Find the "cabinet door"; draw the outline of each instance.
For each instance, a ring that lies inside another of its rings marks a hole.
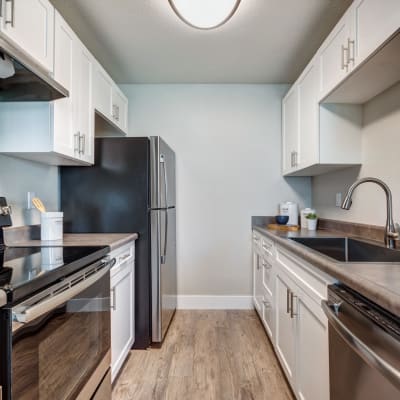
[[[110,120],[112,119],[112,97],[113,83],[111,79],[108,75],[98,63],[96,63],[94,70],[93,102],[94,108],[104,116]]]
[[[263,293],[262,270],[262,258],[260,254],[259,250],[253,250],[253,302],[256,310],[259,314],[261,318],[262,314],[262,306]]]
[[[308,400],[329,400],[329,364],[328,323],[320,305],[305,294],[301,289],[296,289],[295,313],[297,314],[296,337],[297,366],[296,371],[296,390],[299,399]]]
[[[299,110],[299,156],[298,158],[299,168],[304,168],[319,163],[319,103],[318,101],[319,89],[320,69],[317,57],[313,62],[308,66],[300,78],[298,82]]]
[[[276,335],[275,337],[277,354],[281,362],[281,364],[290,383],[294,386],[295,380],[295,326],[296,318],[291,318],[290,311],[290,294],[292,291],[292,285],[286,276],[278,270],[276,278]]]
[[[81,44],[78,54],[79,76],[78,83],[79,81],[78,106],[78,131],[80,139],[80,158],[85,162],[93,164],[94,162],[94,110],[92,104],[92,75],[93,59],[90,53]]]
[[[134,306],[133,291],[134,278],[133,269],[133,261],[131,262],[126,262],[124,266],[117,275],[111,278],[111,304],[112,308],[111,317],[111,339],[112,361],[112,381],[116,376],[132,346],[134,338],[134,322],[133,324],[134,313],[133,304]]]
[[[295,170],[296,162],[295,163],[296,154],[298,157],[298,136],[299,132],[298,119],[298,94],[297,85],[294,85],[283,100],[282,107],[282,117],[283,147],[282,145],[283,152],[282,156],[283,160],[283,172],[284,174]]]
[[[127,132],[127,123],[128,103],[127,99],[120,90],[120,89],[114,86],[112,92],[112,120],[122,131]]]
[[[273,298],[268,295],[264,294],[263,298],[262,299],[262,320],[266,331],[268,335],[274,344],[274,305],[272,299]]]
[[[34,59],[49,71],[53,72],[54,54],[54,8],[48,0],[5,0],[0,2],[3,6],[3,10],[1,24],[1,32],[10,39],[27,53],[31,55]]]
[[[362,62],[400,28],[400,0],[385,0],[383,3],[382,0],[356,0],[352,6],[354,11],[353,20],[354,31],[352,37],[355,43],[355,61],[356,65]]]
[[[338,23],[321,47],[319,55],[320,61],[321,75],[320,100],[324,97],[342,81],[346,76],[349,70],[348,61],[348,44],[351,34],[351,23],[349,10]]]
[[[69,26],[60,15],[56,11],[55,20],[55,41],[54,78],[67,89],[69,90],[69,97],[57,100],[53,102],[54,134],[54,151],[71,157],[79,157],[77,144],[78,140],[77,133],[75,130],[76,109],[75,105],[77,100],[77,86],[76,82],[78,69],[74,58],[76,55],[74,48],[77,44],[77,39],[74,33]]]

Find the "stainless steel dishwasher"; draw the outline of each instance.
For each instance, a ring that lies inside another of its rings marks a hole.
[[[345,286],[337,285],[331,285],[328,292],[328,301],[323,301],[322,306],[329,322],[330,400],[370,400],[374,399],[391,400],[400,400],[400,318],[394,316]]]

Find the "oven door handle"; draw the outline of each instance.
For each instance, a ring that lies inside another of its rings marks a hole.
[[[104,261],[99,267],[100,269],[96,272],[82,278],[83,280],[68,288],[67,289],[56,294],[52,294],[43,300],[31,306],[25,307],[23,303],[13,308],[12,313],[16,320],[21,323],[28,323],[41,316],[46,314],[75,297],[78,294],[92,285],[106,274],[115,261],[116,259]]]
[[[400,371],[385,360],[375,352],[349,329],[338,317],[336,311],[333,306],[329,305],[327,301],[322,301],[321,305],[324,312],[327,317],[329,322],[334,329],[355,352],[369,365],[377,370],[393,384],[400,389]]]

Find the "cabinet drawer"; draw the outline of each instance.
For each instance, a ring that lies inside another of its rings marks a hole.
[[[261,261],[262,273],[263,285],[266,292],[272,297],[273,295],[273,286],[274,282],[273,275],[273,265],[272,261],[268,258],[262,256]]]
[[[271,257],[271,259],[274,255],[274,245],[273,241],[270,240],[263,236],[261,238],[261,247],[263,252],[266,257]]]
[[[272,297],[267,294],[265,294],[262,299],[261,312],[261,318],[264,326],[269,337],[272,339],[273,335],[273,311],[274,309],[273,304]]]
[[[261,235],[253,231],[252,239],[253,247],[253,248],[257,248],[259,251],[261,248]]]
[[[292,279],[315,301],[320,305],[320,301],[327,298],[327,285],[335,282],[335,279],[326,274],[310,264],[299,258],[290,252],[278,246],[277,251],[277,268],[282,268],[289,276]]]
[[[111,270],[111,276],[113,276],[117,274],[123,267],[125,265],[129,262],[134,260],[134,242],[133,244],[129,244],[121,247],[115,250],[110,253],[110,257],[116,259],[116,263],[115,264]]]

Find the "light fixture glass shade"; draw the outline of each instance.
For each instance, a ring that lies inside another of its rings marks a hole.
[[[168,0],[171,6],[180,19],[184,21],[187,24],[195,28],[202,29],[212,29],[220,26],[227,22],[233,15],[239,6],[240,0]]]

